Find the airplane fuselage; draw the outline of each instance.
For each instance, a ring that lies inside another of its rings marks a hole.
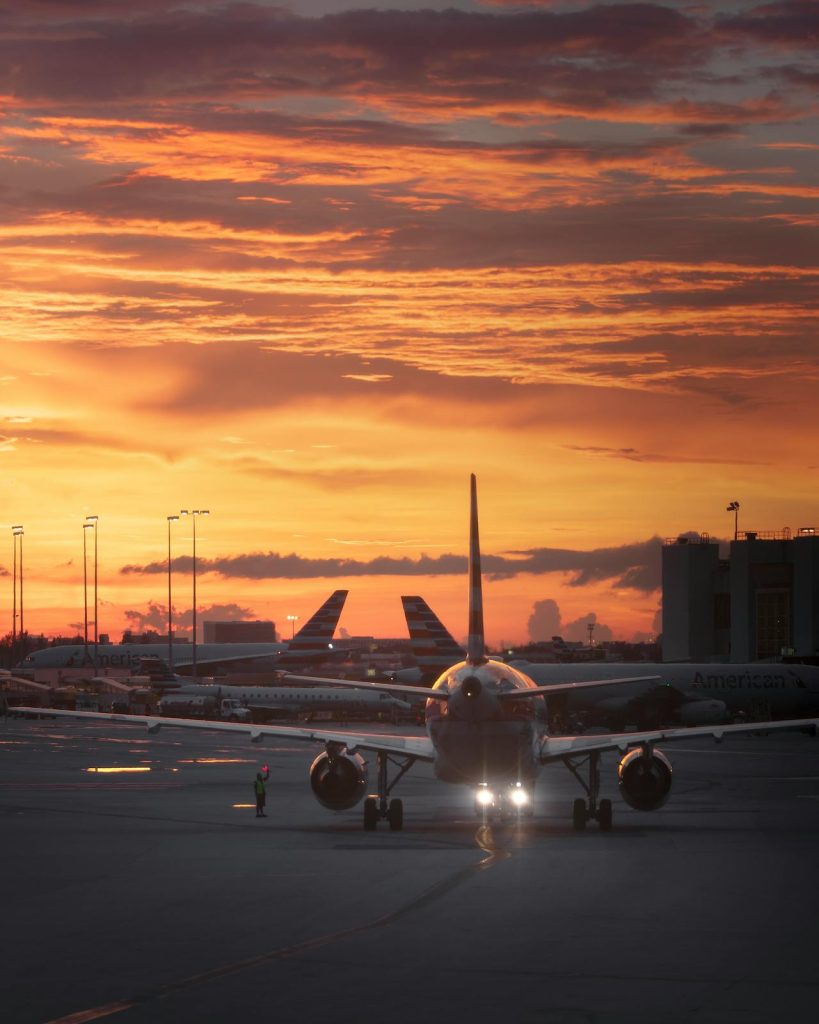
[[[567,705],[570,710],[592,705],[611,710],[615,710],[664,686],[671,687],[690,701],[721,701],[732,714],[762,705],[779,715],[801,714],[819,707],[819,668],[805,665],[762,662],[743,664],[697,663],[636,663],[602,662],[542,664],[520,662],[515,665],[539,685],[651,674],[660,675],[660,681],[628,684],[583,691],[568,695]]]
[[[34,652],[26,657],[14,671],[22,673],[31,673],[38,669],[86,668],[100,672],[111,669],[137,672],[144,660],[158,660],[167,664],[169,660],[168,643],[126,644],[99,645],[96,651],[93,645],[60,645]],[[287,643],[234,643],[197,643],[197,662],[201,674],[212,674],[212,668],[221,665],[229,666],[244,661],[253,661],[258,668],[281,668],[311,660],[322,660],[331,656],[333,652],[326,646],[289,653]],[[193,645],[174,646],[173,665],[175,671],[189,672],[193,664]]]
[[[23,672],[41,668],[95,667],[95,660],[97,669],[124,669],[136,671],[143,659],[168,659],[168,643],[130,644],[101,644],[95,649],[95,644],[59,645],[30,653],[17,667]],[[277,658],[287,650],[287,645],[280,643],[203,643],[196,646],[198,664],[217,663],[220,658],[230,662],[244,658],[255,660],[266,657]],[[173,647],[174,668],[191,667],[193,659],[193,646],[186,644],[180,644]]]
[[[290,710],[296,712],[303,710],[334,710],[344,711],[354,710],[410,711],[410,703],[398,699],[382,691],[338,687],[300,686],[276,687],[262,686],[187,684],[174,691],[174,697],[180,699],[188,695],[196,696],[233,697],[250,707]]]
[[[511,691],[524,691],[536,685],[525,674],[501,662],[489,660],[479,665],[462,662],[445,671],[432,687],[426,707],[426,726],[435,750],[434,770],[439,779],[476,786],[486,783],[494,785],[513,785],[518,782],[531,786],[537,773],[540,744],[546,732],[545,701],[536,693],[529,699],[505,699],[502,695]],[[436,689],[449,695],[447,700],[435,700]]]

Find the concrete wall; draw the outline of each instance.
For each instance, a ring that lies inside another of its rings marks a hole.
[[[663,610],[663,636],[662,655],[664,661],[706,661],[714,658],[717,647],[714,624],[714,607],[719,569],[719,549],[716,543],[681,538],[677,542],[665,545],[662,550]]]

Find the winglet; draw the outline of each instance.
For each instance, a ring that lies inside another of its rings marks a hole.
[[[478,523],[476,478],[473,473],[470,478],[470,539],[469,562],[469,619],[466,661],[473,666],[486,662],[485,651],[482,597],[480,550]]]

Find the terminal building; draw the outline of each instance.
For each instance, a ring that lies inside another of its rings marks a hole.
[[[218,621],[206,620],[203,624],[204,643],[267,643],[276,642],[276,631],[274,622],[266,620],[240,620]]]
[[[729,558],[720,557],[720,545],[706,534],[686,534],[665,542],[662,551],[663,628],[663,662],[721,662],[744,663],[760,660],[777,660],[787,656],[808,659],[819,658],[819,540],[813,527],[803,527],[796,531],[740,532],[730,544]]]

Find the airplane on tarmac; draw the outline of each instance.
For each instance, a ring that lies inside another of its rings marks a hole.
[[[212,697],[217,701],[224,697],[236,698],[254,714],[254,719],[266,715],[274,718],[279,713],[292,716],[302,713],[310,714],[315,712],[389,714],[411,711],[411,703],[379,690],[337,686],[295,685],[279,687],[267,686],[186,684],[164,695],[159,704],[163,714],[173,714],[174,706],[181,708],[188,697]]]
[[[332,639],[346,599],[348,590],[336,590],[290,641],[265,643],[205,643],[196,645],[197,669],[209,669],[242,661],[271,659],[271,667],[280,668],[323,660],[333,655]],[[166,643],[131,643],[98,645],[96,652],[96,669],[122,668],[137,672],[143,661],[161,662],[169,653]],[[51,646],[30,654],[16,667],[15,672],[32,674],[36,669],[53,668],[90,667],[95,664],[95,649],[93,644]],[[191,673],[193,658],[193,644],[178,644],[173,647],[174,671],[182,673]]]
[[[485,655],[476,483],[471,476],[469,579],[469,629],[466,658],[445,670],[429,692],[426,707],[427,735],[387,734],[361,730],[203,721],[71,711],[48,712],[61,716],[145,725],[153,733],[163,725],[186,728],[205,728],[238,735],[249,734],[251,741],[260,742],[268,735],[325,744],[308,771],[311,788],[316,799],[330,810],[348,810],[363,799],[363,828],[373,830],[384,817],[393,831],[403,827],[403,802],[389,797],[394,787],[416,761],[430,761],[438,779],[472,787],[477,809],[527,811],[540,767],[562,761],[587,793],[574,801],[572,819],[575,830],[584,830],[589,820],[596,820],[602,832],[612,828],[612,801],[600,796],[602,753],[616,750],[621,756],[617,769],[620,794],[631,807],[645,812],[657,809],[667,801],[672,787],[672,766],[657,744],[705,736],[720,740],[727,735],[784,729],[816,730],[819,719],[645,730],[601,735],[550,735],[546,726],[544,695],[600,686],[599,680],[538,686],[520,670]],[[343,685],[372,688],[391,693],[417,693],[417,687],[400,684],[366,684],[347,681]],[[369,767],[361,752],[375,753],[378,793],[367,796]],[[342,681],[312,677],[317,683],[342,685]],[[42,709],[17,709],[42,714]],[[390,765],[397,769],[390,779]]]
[[[707,663],[611,663],[535,664],[524,661],[511,661],[512,665],[525,673],[539,685],[547,685],[552,681],[580,681],[591,678],[599,680],[624,674],[635,675],[640,671],[655,672],[661,677],[658,684],[636,684],[596,688],[585,700],[580,692],[566,694],[566,708],[568,712],[591,706],[596,713],[631,721],[649,720],[668,715],[681,725],[703,725],[728,721],[732,716],[763,711],[783,718],[819,712],[819,668],[800,664],[764,663],[733,664]]]
[[[733,715],[764,709],[781,717],[808,714],[819,710],[819,668],[805,665],[757,662],[745,664],[616,662],[537,663],[518,658],[507,663],[522,671],[538,685],[611,679],[616,680],[608,687],[563,692],[555,703],[567,714],[592,709],[596,718],[654,727],[659,724],[704,725],[725,722]],[[422,598],[402,598],[413,649],[424,653],[426,667],[437,663],[445,656],[447,638],[455,644],[446,628]],[[425,675],[417,669],[409,668],[392,674],[397,681],[423,683]],[[648,682],[640,680],[625,686],[615,681],[622,675],[637,676],[641,673],[657,673],[660,679]]]

